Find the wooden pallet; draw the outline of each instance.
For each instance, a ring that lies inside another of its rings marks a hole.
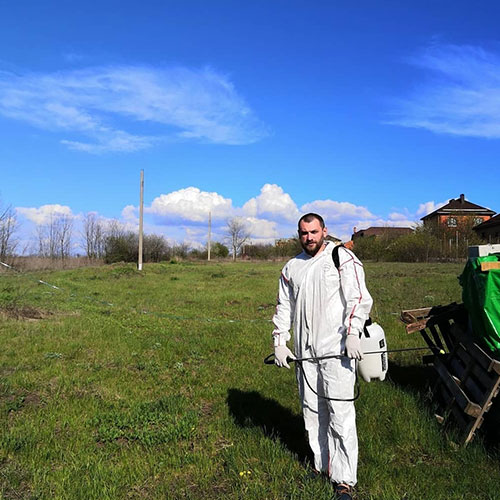
[[[467,332],[467,314],[463,304],[452,303],[448,306],[401,311],[401,318],[406,324],[407,333],[419,331],[433,353],[432,356],[424,356],[423,361],[433,365],[438,375],[432,394],[440,407],[436,417],[439,422],[445,424],[452,419],[459,425],[465,434],[464,444],[469,443],[483,422],[485,413],[490,409],[500,389],[500,362],[494,359],[481,348]]]

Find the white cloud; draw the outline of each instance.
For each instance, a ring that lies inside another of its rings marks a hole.
[[[434,45],[424,50],[419,56],[412,58],[409,62],[423,69],[426,73],[428,78],[416,87],[412,95],[397,102],[394,117],[387,123],[408,127],[428,129],[433,132],[464,136],[492,138],[500,138],[500,56],[485,50],[480,47],[451,45]]]
[[[145,212],[155,215],[159,221],[164,221],[164,223],[184,221],[188,221],[196,223],[207,223],[209,211],[212,215],[212,219],[214,222],[218,219],[225,219],[233,215],[232,201],[214,192],[207,192],[195,187],[189,187],[167,194],[163,194],[154,199],[150,207],[145,208]]]
[[[132,205],[128,205],[123,208],[121,213],[122,217],[122,218],[126,224],[131,224],[129,225],[137,226],[139,223],[139,218],[137,214],[138,211],[137,208]]]
[[[296,223],[301,213],[316,212],[324,216],[330,233],[344,240],[350,239],[353,227],[364,228],[371,226],[409,226],[413,224],[407,215],[394,212],[386,219],[372,213],[365,207],[346,202],[340,202],[332,200],[317,200],[303,205],[300,212],[290,195],[284,192],[280,186],[273,184],[266,184],[262,187],[259,195],[250,199],[241,207],[233,207],[231,200],[215,192],[204,192],[194,186],[158,196],[144,212],[153,216],[157,225],[170,234],[174,233],[179,235],[179,229],[192,241],[198,238],[198,241],[206,241],[206,229],[195,232],[194,228],[208,225],[208,211],[212,211],[212,235],[214,239],[224,239],[226,222],[229,218],[238,216],[246,222],[252,241],[266,243],[273,242],[277,238],[293,236],[296,232]]]
[[[265,184],[261,189],[260,194],[256,197],[252,198],[245,203],[242,208],[244,214],[255,217],[257,216],[277,219],[277,218],[289,221],[296,221],[299,216],[299,212],[297,206],[288,193],[285,193],[281,187],[275,184]]]
[[[276,222],[264,219],[261,219],[253,217],[245,217],[244,220],[246,225],[253,240],[260,240],[273,241],[279,237],[276,226]]]
[[[433,201],[429,201],[419,204],[419,208],[417,210],[416,215],[421,217],[425,216],[429,214],[448,203],[448,200],[444,202],[439,202],[437,203]]]
[[[406,220],[407,216],[408,215],[396,212],[393,212],[388,215],[389,220],[393,221]]]
[[[358,206],[348,202],[339,202],[331,200],[317,200],[310,203],[304,204],[301,208],[303,213],[312,212],[319,213],[327,221],[339,221],[347,219],[371,219],[376,217],[366,208],[362,206]]]
[[[141,66],[110,66],[71,71],[48,73],[33,73],[20,76],[6,72],[0,72],[0,114],[46,130],[61,131],[80,136],[76,138],[64,138],[61,142],[73,149],[94,153],[109,151],[134,151],[150,147],[165,138],[181,140],[195,140],[204,142],[235,145],[253,143],[268,135],[266,128],[257,118],[226,76],[210,68],[190,69],[181,67],[169,68],[156,68]],[[145,122],[157,125],[159,131],[157,135],[131,133],[123,128],[140,128]]]
[[[16,207],[17,212],[36,224],[46,224],[55,219],[62,217],[67,217],[74,218],[75,216],[70,207],[57,204],[50,204],[41,206],[38,208],[20,207]]]
[[[150,137],[143,137],[132,135],[122,131],[105,129],[101,127],[99,135],[95,137],[95,143],[66,140],[59,141],[73,150],[96,154],[108,152],[132,152],[148,148],[160,141],[158,138]]]

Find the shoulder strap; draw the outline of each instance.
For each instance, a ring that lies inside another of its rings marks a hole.
[[[340,267],[339,250],[340,247],[346,247],[342,244],[339,244],[334,247],[332,251],[332,257],[334,264],[337,269]],[[370,335],[368,330],[367,327],[368,326],[372,324],[372,319],[369,317],[366,321],[364,325],[363,332],[360,332],[360,338],[364,332],[365,337],[370,338]]]
[[[339,248],[344,246],[343,244],[339,244],[334,247],[332,251],[332,257],[334,264],[337,269],[339,269],[340,265],[339,252]]]

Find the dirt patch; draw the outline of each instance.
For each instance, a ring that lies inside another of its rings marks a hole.
[[[276,305],[275,303],[263,303],[258,306],[258,310],[273,309],[277,306]]]
[[[213,414],[213,403],[209,401],[205,400],[203,400],[201,404],[200,413],[205,417],[207,417]]]
[[[8,394],[0,397],[0,404],[8,413],[12,415],[20,411],[25,408],[30,407],[36,407],[40,406],[43,402],[41,397],[36,393],[31,392],[25,393],[19,391],[14,393]]]
[[[0,315],[11,319],[22,320],[34,321],[44,319],[53,316],[54,312],[46,311],[30,306],[22,306],[10,305],[8,306],[0,307]]]

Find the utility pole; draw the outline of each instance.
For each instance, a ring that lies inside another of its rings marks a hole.
[[[207,260],[210,261],[211,259],[211,211],[209,211],[208,226],[208,230],[207,253]]]
[[[138,270],[142,272],[143,258],[143,202],[144,180],[144,170],[141,169],[140,178],[140,199],[139,222],[139,237],[138,260]]]

